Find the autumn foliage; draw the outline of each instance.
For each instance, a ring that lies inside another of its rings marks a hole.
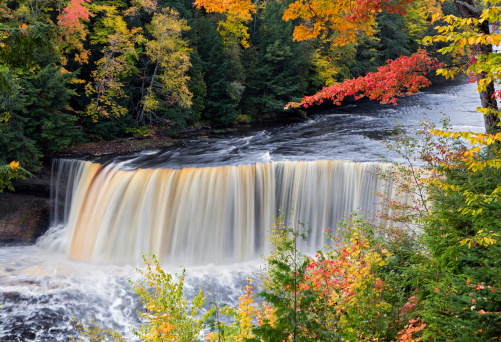
[[[251,19],[251,14],[257,10],[255,4],[250,0],[229,0],[231,1],[223,0],[198,0],[193,3],[199,8],[204,7],[208,13],[214,12],[230,14],[236,16],[238,19],[246,21]]]
[[[332,2],[334,1],[322,0],[310,1],[300,0],[292,3],[284,13],[283,20],[290,20],[301,19],[305,21],[296,27],[294,33],[294,39],[300,41],[315,38],[321,35],[329,35],[336,32],[333,42],[337,45],[343,45],[349,42],[353,42],[357,40],[357,36],[362,32],[369,34],[373,34],[376,14],[384,10],[390,13],[394,13],[405,14],[404,5],[413,0],[406,0],[398,2],[381,0],[365,0],[351,1],[347,0]]]
[[[87,6],[84,6],[85,3],[90,3],[92,0],[71,0],[68,4],[63,10],[61,14],[58,19],[58,24],[62,27],[69,30],[83,30],[83,21],[89,21],[93,15]]]
[[[388,61],[387,65],[379,67],[377,71],[355,79],[346,80],[343,82],[324,88],[316,94],[311,96],[306,96],[300,103],[289,103],[287,107],[295,108],[302,106],[306,108],[316,103],[322,103],[326,100],[330,100],[336,105],[340,105],[346,97],[352,96],[356,99],[366,97],[372,100],[376,100],[382,103],[391,103],[396,104],[398,97],[414,94],[422,88],[431,85],[430,81],[425,77],[426,73],[439,67],[440,63],[435,59],[431,58],[423,49],[410,56],[403,56],[393,61]]]

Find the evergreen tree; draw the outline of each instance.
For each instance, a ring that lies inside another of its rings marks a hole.
[[[224,48],[222,39],[217,31],[214,23],[208,18],[204,17],[200,17],[196,25],[197,35],[197,49],[201,59],[202,71],[207,89],[207,96],[204,102],[205,109],[201,120],[207,120],[217,125],[226,125],[234,123],[235,119],[238,115],[237,106],[228,94],[229,81],[228,77],[229,61],[224,58]]]
[[[379,40],[379,49],[380,53],[379,60],[379,65],[385,65],[387,60],[394,60],[401,56],[408,56],[417,50],[417,45],[414,51],[411,47],[412,42],[405,29],[405,23],[403,17],[397,14],[391,14],[384,11],[375,18],[379,29],[376,36]]]
[[[435,189],[433,193],[434,210],[425,228],[424,238],[435,264],[431,274],[435,274],[427,291],[423,291],[425,306],[422,314],[430,323],[430,334],[435,334],[434,341],[492,341],[501,335],[501,295],[498,290],[501,286],[501,246],[498,239],[501,234],[501,204],[499,200],[482,202],[473,201],[467,195],[479,196],[491,194],[501,181],[501,170],[491,166],[476,172],[460,167],[446,171],[446,183],[455,190]],[[487,243],[482,239],[474,243],[465,242],[483,233],[487,236],[494,237],[497,241]],[[492,160],[496,158],[491,150],[485,160]],[[466,207],[468,212],[463,212]]]
[[[266,116],[273,116],[284,110],[285,104],[305,94],[308,85],[308,74],[311,67],[308,44],[294,42],[292,38],[294,27],[292,22],[286,22],[282,20],[282,13],[288,5],[277,1],[270,1],[266,5],[254,39],[259,52],[258,62],[252,77],[248,77],[244,106],[245,110],[254,118]]]
[[[18,161],[25,167],[32,170],[36,168],[42,153],[58,151],[77,141],[81,136],[80,131],[74,128],[77,118],[68,104],[68,99],[74,94],[68,87],[68,82],[73,76],[69,74],[62,74],[54,62],[55,58],[47,55],[38,55],[37,59],[41,68],[35,74],[18,77],[11,76],[11,90],[0,93],[0,111],[4,113],[5,120],[1,123],[0,145],[2,146],[0,160],[4,162],[14,160]]]

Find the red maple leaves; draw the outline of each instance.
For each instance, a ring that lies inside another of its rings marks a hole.
[[[316,94],[311,96],[306,96],[300,103],[289,103],[286,107],[286,109],[290,107],[294,108],[301,107],[307,108],[311,105],[317,103],[323,103],[324,100],[331,100],[336,105],[340,105],[343,100],[348,96],[353,96],[357,99],[367,97],[372,100],[376,100],[384,104],[391,103],[396,104],[398,96],[399,97],[416,93],[422,88],[430,85],[432,83],[425,77],[427,72],[438,68],[442,65],[435,59],[430,57],[424,49],[420,49],[414,54],[410,56],[402,56],[392,61],[390,59],[386,65],[379,67],[377,71],[358,78],[346,80],[341,83],[326,87]]]
[[[385,10],[389,13],[395,13],[405,15],[405,5],[409,3],[415,1],[413,0],[390,1],[382,0],[357,0],[354,6],[350,9],[350,13],[347,17],[347,19],[355,23],[365,22],[369,20],[374,18],[375,14]]]
[[[58,22],[59,26],[66,28],[70,30],[75,31],[83,30],[83,25],[80,20],[81,19],[84,21],[89,21],[91,16],[93,16],[92,12],[83,4],[86,2],[90,4],[91,0],[70,0],[68,6],[66,7],[58,18]]]

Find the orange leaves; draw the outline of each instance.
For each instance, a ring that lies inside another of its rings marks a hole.
[[[404,14],[403,5],[413,0],[403,0],[396,3],[385,0],[340,0],[336,1],[326,0],[297,0],[289,5],[282,15],[284,21],[301,19],[293,34],[295,41],[307,40],[328,34],[335,45],[342,45],[356,41],[358,35],[363,32],[369,35],[373,34],[376,14],[384,9],[390,12]],[[198,0],[193,3],[199,8],[204,7],[208,13],[222,13],[232,16],[243,22],[251,20],[251,14],[256,12],[256,5],[250,0]],[[338,33],[332,37],[331,33]]]
[[[466,148],[454,156],[454,158],[462,163],[458,166],[464,165],[468,166],[469,169],[475,172],[487,167],[501,168],[501,160],[497,159],[493,159],[486,161],[478,160],[478,156],[482,151],[481,147],[493,145],[496,141],[501,141],[501,133],[495,133],[491,134],[487,133],[459,132],[454,132],[438,130],[431,130],[431,133],[437,136],[455,139],[461,138],[465,140],[470,144],[470,148]],[[455,165],[447,164],[444,163],[442,166],[449,168],[455,167]]]
[[[10,169],[15,172],[17,172],[19,169],[19,162],[13,161],[9,164]]]
[[[422,324],[418,325],[419,323],[419,319],[421,318],[419,318],[415,320],[409,320],[409,324],[405,326],[403,330],[399,332],[397,340],[397,342],[414,342],[421,341],[421,337],[418,338],[414,337],[414,334],[422,330],[426,327],[426,324]]]
[[[347,0],[340,0],[336,1],[326,0],[297,0],[288,7],[283,16],[284,21],[300,19],[304,21],[301,25],[297,26],[294,32],[294,39],[298,41],[305,40],[317,37],[322,34],[339,33],[343,36],[334,38],[334,43],[338,45],[343,45],[349,42],[356,41],[357,36],[360,32],[364,32],[369,35],[373,33],[373,28],[375,21],[376,14],[384,9],[389,12],[404,14],[403,5],[411,1],[406,0],[395,3],[384,0],[359,0],[355,1]]]
[[[370,228],[356,226],[363,223],[355,219],[347,222],[347,231],[342,234],[346,237],[338,243],[337,249],[332,249],[325,253],[320,253],[311,259],[306,270],[305,282],[300,285],[300,296],[307,291],[310,296],[312,292],[319,299],[315,304],[323,312],[331,312],[328,322],[332,322],[333,326],[327,328],[334,330],[347,340],[364,340],[370,336],[377,337],[379,333],[374,322],[384,320],[390,307],[383,297],[383,293],[387,286],[384,281],[376,275],[376,270],[386,264],[386,258],[391,257],[391,253],[386,249],[379,246],[371,237]]]
[[[255,302],[252,296],[252,292],[253,288],[251,285],[252,281],[251,279],[247,279],[248,284],[244,288],[244,294],[239,297],[239,304],[237,313],[238,317],[239,325],[239,333],[236,337],[237,341],[243,340],[254,337],[252,331],[253,325],[252,320],[256,315],[258,311],[254,306]]]
[[[289,103],[285,108],[308,107],[313,104],[325,100],[330,100],[336,105],[340,105],[343,100],[348,96],[354,96],[356,100],[365,97],[385,103],[391,103],[396,104],[396,98],[418,92],[420,88],[430,85],[430,81],[423,75],[427,72],[439,66],[438,61],[429,57],[425,50],[422,49],[410,56],[402,56],[393,61],[388,61],[387,65],[379,67],[377,72],[369,73],[365,76],[354,79],[346,80],[342,83],[323,88],[320,92],[312,96],[308,96],[298,103]]]
[[[220,13],[230,14],[235,16],[242,21],[246,21],[251,20],[251,13],[256,12],[256,8],[251,0],[198,0],[193,3],[198,8],[204,7],[207,12],[211,13],[215,12]]]

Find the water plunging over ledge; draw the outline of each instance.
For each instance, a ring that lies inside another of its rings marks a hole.
[[[102,160],[103,166],[78,161],[59,161],[54,167],[62,172],[55,173],[53,192],[58,204],[53,211],[54,228],[34,246],[0,246],[0,342],[41,342],[68,341],[73,332],[69,318],[95,318],[97,323],[127,333],[129,325],[137,325],[137,302],[126,279],[137,276],[131,265],[114,266],[115,259],[122,263],[138,263],[138,253],[156,244],[163,256],[163,268],[170,272],[179,272],[170,263],[212,263],[211,265],[189,267],[185,284],[189,295],[208,282],[223,302],[235,303],[248,274],[260,270],[256,259],[266,247],[266,225],[258,227],[257,221],[267,224],[281,205],[286,211],[295,197],[296,216],[315,226],[316,236],[310,240],[311,247],[323,245],[321,230],[336,223],[353,208],[362,207],[369,209],[374,202],[368,189],[376,185],[367,173],[362,172],[384,152],[379,140],[395,129],[396,122],[403,124],[406,131],[411,134],[425,113],[431,121],[438,122],[443,113],[451,116],[451,123],[455,130],[483,131],[482,115],[474,110],[479,104],[474,84],[449,83],[400,100],[398,106],[362,102],[334,109],[329,114],[313,117],[303,122],[271,127],[243,136],[230,136],[223,139],[188,141],[165,151],[151,151],[134,155]],[[179,220],[190,222],[199,228],[180,229],[180,221],[166,229],[146,228],[144,222],[155,222],[156,228],[171,220],[180,207],[191,208],[190,214],[180,215]],[[238,234],[233,224],[253,211],[254,226],[246,224]],[[210,217],[223,217],[228,226],[216,226],[208,221]],[[76,209],[78,197],[86,209],[90,216],[84,218]],[[201,186],[210,176],[219,181],[219,187]],[[253,180],[247,186],[235,192],[235,186],[245,178]],[[254,196],[249,203],[237,205],[243,193]],[[127,220],[111,213],[111,204],[121,209]],[[75,259],[86,259],[92,262],[69,260],[72,243],[75,248]],[[85,172],[89,172],[87,187],[79,187]],[[208,208],[217,207],[225,211],[221,214],[209,214]],[[166,205],[150,206],[152,199],[159,198]],[[116,229],[103,226],[103,219],[115,223]],[[173,178],[186,182],[182,186],[173,187]],[[250,257],[255,259],[251,262],[227,264]],[[134,242],[133,234],[142,234],[145,230],[148,234]],[[192,190],[183,197],[180,192],[189,185]],[[177,246],[167,242],[166,236],[179,241]],[[121,192],[126,193],[127,202],[118,201]],[[121,244],[115,244],[108,234],[114,234]],[[180,246],[189,247],[192,254],[182,252]],[[148,215],[139,214],[139,205],[146,209]],[[194,214],[204,213],[205,219],[200,221]],[[212,248],[204,252],[198,248],[206,245]],[[214,261],[202,259],[210,253]],[[364,163],[339,162],[348,159]],[[241,241],[253,241],[242,248]],[[270,216],[264,217],[264,209],[269,210]],[[327,177],[327,170],[337,177]],[[92,233],[87,240],[86,228]],[[105,197],[111,200],[105,208]],[[217,259],[226,264],[217,266]],[[301,177],[309,180],[302,185]],[[214,240],[218,233],[222,241]],[[388,159],[399,161],[389,154]],[[325,197],[314,198],[314,193]],[[333,210],[339,218],[327,211]],[[125,247],[131,252],[126,256]]]
[[[268,228],[281,211],[295,214],[286,221],[302,221],[312,228],[311,238],[301,247],[307,251],[314,251],[326,244],[322,231],[328,227],[333,228],[353,211],[362,208],[373,213],[381,210],[374,192],[381,189],[391,193],[390,187],[372,175],[377,169],[388,169],[390,165],[379,163],[358,163],[347,161],[313,161],[309,162],[287,161],[234,166],[175,169],[142,169],[126,172],[111,164],[106,166],[86,161],[60,160],[55,162],[56,175],[53,179],[54,201],[53,230],[39,240],[38,245],[41,249],[64,254],[74,260],[122,264],[126,263],[141,264],[141,254],[151,252],[167,264],[229,264],[258,258],[267,248]]]

